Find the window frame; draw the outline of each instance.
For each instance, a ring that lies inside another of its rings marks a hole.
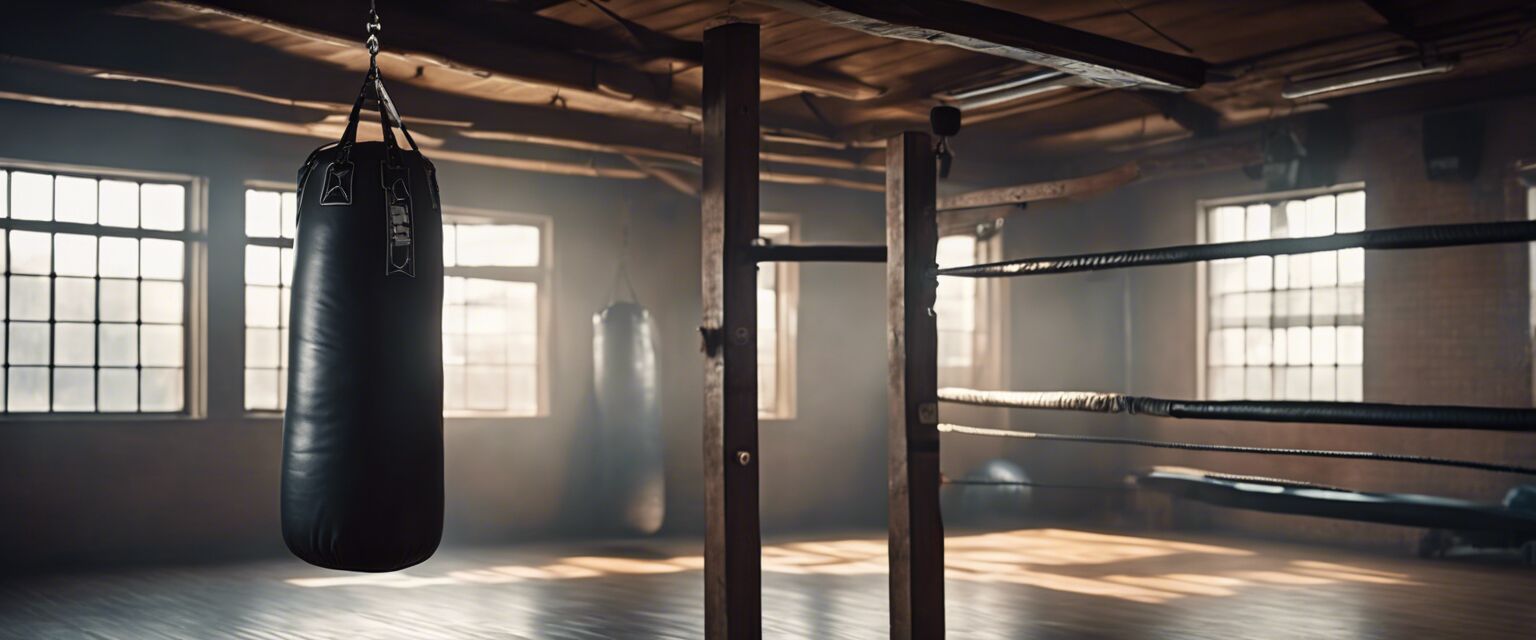
[[[524,415],[466,410],[444,410],[444,421],[490,421],[546,419],[551,416],[551,405],[553,377],[551,373],[552,310],[553,252],[553,217],[545,215],[453,206],[442,206],[444,224],[461,224],[461,220],[482,223],[532,226],[539,230],[540,256],[539,267],[444,267],[444,276],[487,279],[517,282],[531,282],[538,286],[536,318],[537,324],[536,347],[538,362],[535,372],[537,386],[536,397],[537,407],[535,413]]]
[[[10,198],[10,174],[18,171],[50,174],[54,176],[129,180],[137,182],[174,183],[184,187],[186,201],[184,229],[180,231],[105,226],[96,224],[51,221],[17,220],[12,216],[7,203],[7,216],[0,219],[0,228],[8,232],[15,230],[54,233],[75,233],[97,237],[177,240],[183,242],[182,387],[182,409],[178,411],[135,411],[131,412],[69,411],[11,412],[0,406],[0,422],[139,422],[199,420],[207,418],[207,313],[206,296],[208,252],[208,178],[195,175],[68,163],[46,162],[0,157],[0,169],[7,172],[5,197]],[[6,247],[5,272],[9,278],[9,247]],[[99,291],[96,312],[100,314]],[[54,363],[46,366],[52,374]]]
[[[760,410],[756,414],[759,421],[788,421],[796,419],[798,414],[797,371],[798,316],[800,297],[799,263],[791,261],[769,263],[775,270],[776,298],[779,302],[776,317],[777,328],[776,347],[775,389],[779,392],[772,411],[765,413]],[[759,233],[762,224],[779,224],[789,227],[789,244],[797,244],[801,240],[801,219],[798,214],[777,212],[761,212],[759,218]],[[761,366],[756,373],[761,376]],[[765,268],[760,263],[758,269]]]
[[[1367,206],[1366,215],[1368,219],[1370,198],[1366,183],[1362,181],[1352,181],[1319,187],[1271,192],[1263,192],[1234,196],[1197,199],[1195,205],[1196,244],[1207,244],[1210,232],[1208,218],[1210,209],[1222,206],[1235,205],[1246,205],[1283,200],[1293,200],[1358,191],[1365,193]],[[1196,267],[1196,315],[1195,332],[1196,354],[1196,397],[1201,400],[1210,400],[1209,385],[1209,340],[1210,318],[1209,281],[1209,261],[1202,261]],[[1362,358],[1361,370],[1363,391],[1366,366],[1366,360]],[[1361,282],[1362,291],[1369,282]],[[1367,218],[1366,229],[1370,228]]]

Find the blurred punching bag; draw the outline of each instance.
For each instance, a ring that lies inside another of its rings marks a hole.
[[[419,151],[392,105],[375,69],[370,69],[340,142],[317,149],[299,172],[299,217],[291,308],[290,367],[284,430],[281,499],[282,530],[287,547],[302,560],[325,568],[373,572],[392,571],[418,564],[433,555],[441,536],[444,507],[441,324],[443,286],[442,221],[433,165]],[[369,94],[378,101],[384,141],[356,143],[361,106]],[[397,123],[412,149],[400,149],[389,126]]]
[[[652,320],[646,309],[636,302],[616,301],[594,315],[594,379],[599,421],[598,436],[604,454],[600,460],[602,492],[619,506],[618,520],[623,529],[634,534],[650,535],[662,527],[665,511],[665,476],[658,380],[659,376]],[[628,281],[625,266],[620,266],[620,277]]]

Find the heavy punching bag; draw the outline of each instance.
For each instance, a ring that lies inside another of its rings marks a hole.
[[[291,308],[290,367],[284,430],[281,499],[282,531],[287,547],[302,560],[326,568],[372,572],[393,571],[422,562],[433,554],[441,537],[444,497],[443,481],[441,316],[443,290],[442,223],[433,165],[418,151],[385,92],[376,68],[370,69],[340,142],[317,149],[299,171],[299,214]],[[384,141],[356,143],[360,108],[369,93],[379,102]],[[412,148],[401,149],[390,130],[393,120]]]
[[[638,303],[616,300],[594,315],[594,377],[599,420],[598,434],[604,454],[601,466],[602,491],[618,505],[617,519],[622,528],[631,533],[649,535],[661,529],[665,513],[665,474],[659,393],[659,375],[654,337],[655,330],[649,312]]]

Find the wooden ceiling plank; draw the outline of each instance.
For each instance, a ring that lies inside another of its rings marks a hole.
[[[1197,89],[1205,83],[1206,64],[1199,59],[1172,54],[976,4],[957,0],[761,0],[765,4],[832,24],[881,37],[941,44],[1021,61],[1060,70],[1104,86],[1117,87],[1135,86],[1168,90]]]

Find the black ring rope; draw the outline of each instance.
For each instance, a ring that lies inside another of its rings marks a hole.
[[[1045,392],[991,391],[944,387],[937,392],[940,400],[972,405],[1029,409],[1063,410],[1144,415],[1186,419],[1345,424],[1372,426],[1529,432],[1536,431],[1536,409],[1437,405],[1409,405],[1378,403],[1299,401],[1202,401],[1174,400],[1100,392]]]
[[[1110,444],[1181,450],[1257,454],[1269,455],[1381,461],[1452,467],[1506,473],[1536,476],[1536,468],[1529,467],[1405,454],[1392,454],[1356,451],[1296,449],[1170,442],[1132,438],[1043,433],[983,428],[949,424],[939,424],[939,432],[984,436],[1098,444]]]
[[[1176,264],[1222,259],[1308,253],[1353,248],[1376,249],[1413,249],[1531,241],[1536,240],[1536,221],[1509,221],[1505,222],[1452,224],[1390,228],[1316,237],[1279,239],[1166,247],[1052,257],[1033,258],[943,269],[938,271],[938,275],[972,277],[1000,277],[1055,274],[1117,268]]]

